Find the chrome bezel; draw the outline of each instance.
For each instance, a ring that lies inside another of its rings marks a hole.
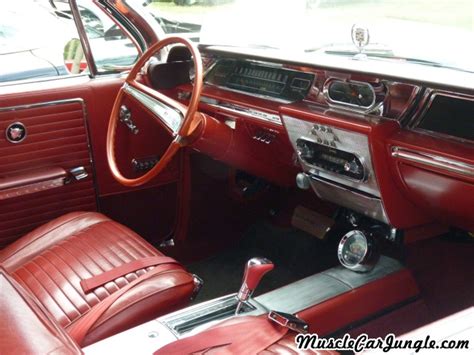
[[[374,246],[369,236],[365,233],[360,230],[352,230],[344,235],[339,243],[337,252],[339,261],[344,267],[353,271],[358,272],[367,272],[373,269],[375,263],[378,258],[373,255],[376,251]],[[364,254],[356,264],[348,264],[344,259],[342,253],[344,248],[350,239],[357,235],[364,238],[366,244],[366,248]]]
[[[328,78],[325,82],[323,86],[323,94],[327,103],[330,107],[353,111],[359,113],[364,113],[366,114],[371,113],[379,109],[383,106],[383,101],[377,102],[376,98],[376,94],[373,87],[370,83],[358,81],[350,80],[344,80],[336,78]],[[373,100],[369,106],[361,106],[353,104],[343,102],[332,99],[329,94],[329,86],[334,82],[339,82],[364,86],[369,87],[373,95]],[[380,116],[384,113],[380,110]]]
[[[26,127],[22,122],[17,121],[10,124],[5,130],[5,137],[8,142],[13,144],[17,144],[23,142],[26,138],[28,134]],[[16,125],[19,125],[23,127],[24,131],[24,135],[23,136],[20,140],[12,140],[9,136],[9,134],[8,133],[11,127]]]
[[[351,152],[341,149],[336,146],[334,147],[326,144],[320,143],[306,136],[303,136],[299,138],[313,143],[319,145],[354,155],[360,162],[362,166],[363,170],[363,175],[361,179],[354,178],[341,173],[325,169],[325,168],[312,164],[308,162],[301,157],[301,152],[297,147],[295,150],[297,154],[297,157],[300,163],[305,165],[311,169],[320,170],[330,175],[338,176],[353,182],[359,183],[363,183],[367,182],[370,175],[369,169],[366,163],[366,159],[357,152]]]

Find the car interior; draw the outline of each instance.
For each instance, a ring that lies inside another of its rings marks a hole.
[[[474,94],[472,73],[421,65],[404,74],[397,64],[382,66],[353,61],[343,65],[338,60],[310,62],[293,55],[265,50],[198,44],[181,35],[159,37],[125,1],[97,1],[139,49],[140,56],[132,67],[111,75],[94,72],[86,39],[80,37],[90,73],[0,85],[0,186],[1,353],[76,354],[132,353],[183,354],[259,353],[264,354],[312,353],[297,350],[293,339],[297,333],[316,333],[321,337],[368,334],[371,338],[405,334],[473,306],[474,194]],[[77,16],[76,1],[70,1],[72,16]]]

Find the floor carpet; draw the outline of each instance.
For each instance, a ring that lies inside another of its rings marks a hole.
[[[336,255],[336,244],[329,242],[323,242],[312,236],[296,229],[278,227],[266,222],[258,222],[250,227],[244,234],[244,236],[236,246],[228,249],[210,258],[187,265],[189,271],[196,274],[204,280],[204,285],[200,293],[193,302],[197,303],[228,294],[237,292],[241,284],[245,263],[252,257],[259,256],[268,258],[275,264],[275,268],[263,278],[255,293],[257,295],[270,291],[305,277],[329,268],[337,264]]]

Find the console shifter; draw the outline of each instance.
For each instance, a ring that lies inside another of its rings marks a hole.
[[[263,276],[274,268],[274,264],[268,259],[259,257],[256,257],[249,260],[246,264],[242,284],[237,296],[239,302],[237,306],[235,314],[238,314],[244,302],[248,300],[258,285]]]

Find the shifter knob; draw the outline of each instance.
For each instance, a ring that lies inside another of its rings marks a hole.
[[[243,278],[242,285],[239,291],[237,296],[239,303],[237,308],[236,315],[238,313],[243,302],[247,301],[250,297],[258,285],[263,276],[274,268],[274,264],[269,260],[265,258],[256,257],[249,260],[246,265]]]

